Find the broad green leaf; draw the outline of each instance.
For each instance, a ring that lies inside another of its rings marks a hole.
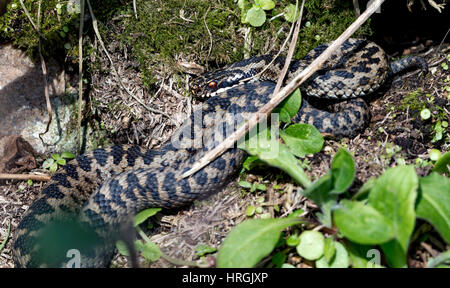
[[[317,213],[316,215],[321,224],[325,225],[327,227],[331,228],[332,226],[332,211],[333,207],[337,204],[337,201],[334,199],[329,199],[328,202],[323,203],[320,208],[321,208],[321,212]]]
[[[280,121],[286,123],[290,123],[291,119],[292,118],[297,114],[300,108],[302,99],[300,90],[298,88],[293,92],[274,109],[272,113],[279,113],[279,117]]]
[[[450,152],[448,152],[439,158],[439,159],[435,164],[435,165],[433,169],[434,172],[437,172],[442,174],[445,173],[449,174],[450,160]]]
[[[55,162],[59,165],[65,166],[64,165],[66,164],[66,160],[62,158],[59,159]]]
[[[334,241],[330,243],[334,243],[335,251],[334,256],[331,260],[331,262],[326,259],[326,257],[322,257],[318,260],[316,262],[316,267],[319,268],[348,268],[350,264],[349,260],[349,256],[347,251],[344,246],[341,243]]]
[[[377,249],[371,246],[357,244],[350,241],[346,241],[345,246],[350,256],[352,263],[352,268],[382,268],[385,266],[380,265],[381,261],[381,252]]]
[[[195,248],[196,254],[195,252],[195,257],[200,257],[205,255],[208,254],[216,252],[218,250],[214,247],[213,247],[206,245],[199,245]]]
[[[256,210],[255,206],[251,205],[246,208],[246,212],[245,212],[247,217],[250,217],[254,215]]]
[[[430,222],[448,244],[450,244],[450,179],[435,172],[433,172],[428,176],[424,177],[419,180],[420,187],[416,209],[417,216]]]
[[[252,184],[250,182],[246,181],[240,181],[239,180],[238,185],[244,188],[251,188],[252,186]]]
[[[61,156],[58,154],[52,154],[51,156],[54,160],[58,161],[56,160],[61,159]]]
[[[118,240],[116,243],[116,247],[121,255],[126,256],[130,256],[128,249],[126,245],[122,240]]]
[[[217,267],[222,268],[239,268],[252,267],[258,263],[263,258],[271,253],[278,241],[282,230],[290,226],[302,223],[302,220],[291,218],[282,218],[278,219],[256,219],[243,222],[236,226],[228,235],[218,253],[217,260]]]
[[[134,227],[136,227],[140,224],[147,220],[149,217],[153,216],[163,209],[160,208],[150,208],[143,210],[137,214],[134,218]]]
[[[414,207],[417,194],[418,183],[418,179],[413,166],[398,166],[387,170],[377,179],[369,195],[369,204],[377,210],[392,224],[388,225],[393,228],[395,238],[381,246],[385,253],[388,264],[392,267],[406,267],[406,255],[409,244],[409,239],[414,228],[416,215]]]
[[[284,130],[280,130],[280,135],[293,154],[299,157],[305,157],[306,154],[311,154],[321,151],[324,141],[323,137],[317,129],[313,126],[308,124],[301,123],[299,124],[294,124],[290,126]]]
[[[302,257],[308,260],[317,260],[322,256],[324,252],[325,240],[323,234],[317,231],[303,231],[300,237],[300,242],[296,249],[298,254]]]
[[[361,202],[351,201],[345,199],[340,202],[339,208],[334,210],[333,216],[334,221],[340,232],[347,238],[357,243],[364,244],[371,244],[373,245],[385,243],[394,237],[395,233],[390,220],[385,218],[381,213],[371,206],[365,205]]]
[[[338,196],[329,193],[332,189],[331,174],[326,174],[317,180],[305,190],[301,192],[302,195],[313,201],[318,205],[321,206],[330,201],[331,200],[336,200]]]
[[[145,243],[140,240],[136,240],[135,243],[136,249],[140,251],[145,259],[153,262],[158,260],[161,257],[162,253],[160,249],[155,243],[151,242],[145,242]]]
[[[266,14],[263,9],[256,7],[252,7],[247,11],[246,18],[245,20],[251,25],[255,27],[259,27],[263,25],[266,19]]]
[[[288,174],[300,184],[305,187],[308,187],[311,183],[305,172],[298,164],[297,158],[291,153],[286,145],[267,136],[267,130],[261,131],[256,135],[237,146],[241,149],[244,149],[249,154],[258,156],[259,159],[271,166],[279,168]]]
[[[345,149],[341,148],[336,154],[333,159],[331,166],[331,171],[333,186],[333,191],[329,193],[339,194],[343,193],[350,187],[353,182],[355,174],[354,160],[351,154]]]

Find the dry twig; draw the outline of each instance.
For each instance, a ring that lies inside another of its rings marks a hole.
[[[29,180],[44,181],[48,181],[52,178],[50,176],[46,175],[25,174],[10,174],[0,173],[0,179],[5,180]]]

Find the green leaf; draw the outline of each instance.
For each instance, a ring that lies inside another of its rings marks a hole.
[[[281,252],[276,252],[272,258],[272,263],[278,268],[282,267],[282,266],[286,260],[287,259],[287,255],[286,254]]]
[[[214,247],[213,247],[206,245],[199,245],[195,248],[196,254],[195,252],[195,257],[200,257],[205,255],[208,254],[216,252],[218,250]]]
[[[7,242],[9,238],[11,226],[11,220],[9,220],[8,227],[8,229],[6,233],[5,237],[0,244],[0,253],[6,245]]]
[[[244,188],[251,188],[252,186],[252,184],[247,181],[240,181],[239,180],[238,185]]]
[[[321,206],[330,201],[331,200],[337,200],[337,195],[332,194],[328,193],[332,190],[332,183],[330,174],[326,174],[317,180],[310,186],[305,190],[301,192],[302,195],[313,201],[318,205]]]
[[[304,213],[304,210],[303,209],[299,209],[297,210],[296,210],[287,216],[289,218],[291,217],[296,218],[300,217],[300,215]]]
[[[439,159],[435,164],[433,171],[436,172],[443,174],[444,173],[448,174],[450,173],[449,169],[450,165],[450,152],[448,152],[439,158]]]
[[[256,210],[255,206],[250,205],[250,207],[249,205],[246,209],[246,213],[245,211],[247,217],[250,217],[254,215]]]
[[[290,152],[287,146],[275,139],[275,136],[271,137],[267,136],[268,132],[265,130],[260,132],[244,142],[239,143],[238,147],[245,150],[249,154],[258,156],[259,159],[271,166],[279,168],[286,172],[300,184],[305,187],[307,187],[311,184],[309,179],[303,169],[298,164],[297,158]]]
[[[290,4],[285,8],[284,13],[284,17],[286,20],[287,21],[291,23],[295,22],[298,18],[300,13],[298,9],[296,14],[296,5],[292,4]]]
[[[291,118],[295,116],[298,112],[300,108],[302,99],[300,90],[298,88],[293,92],[284,100],[273,110],[273,113],[279,113],[279,117],[280,121],[286,123],[290,123]]]
[[[228,235],[218,253],[217,262],[217,267],[222,268],[239,268],[252,267],[258,263],[263,258],[271,253],[278,241],[282,230],[290,226],[302,223],[300,220],[291,218],[283,218],[279,219],[257,219],[245,221],[236,226]]]
[[[417,216],[431,223],[440,234],[445,241],[450,245],[450,179],[435,172],[433,172],[428,176],[424,177],[419,180],[420,187],[416,209]]]
[[[59,154],[58,154],[52,154],[51,157],[56,161],[62,158],[61,157]]]
[[[260,5],[262,9],[267,10],[272,10],[275,6],[275,5],[274,1],[270,0],[259,0],[259,5]]]
[[[292,234],[294,235],[290,235],[286,240],[286,245],[293,247],[294,247],[298,246],[300,242],[300,238],[298,234]]]
[[[247,12],[245,20],[251,25],[255,27],[259,27],[263,25],[266,19],[266,14],[263,9],[256,7],[251,7]]]
[[[247,2],[246,0],[238,0],[237,4],[240,9],[242,10],[246,8]]]
[[[61,158],[59,159],[55,162],[59,165],[65,166],[64,165],[66,164],[66,160]]]
[[[300,237],[300,243],[296,248],[299,255],[304,258],[308,260],[316,260],[320,258],[324,253],[325,239],[322,233],[315,231],[303,231]]]
[[[162,253],[160,249],[155,243],[151,242],[146,242],[144,243],[140,240],[136,240],[135,243],[136,248],[141,252],[143,257],[147,260],[151,261],[152,262],[156,261],[161,257]]]
[[[297,268],[291,264],[285,263],[281,265],[281,268]]]
[[[319,268],[346,268],[350,265],[348,252],[347,251],[344,246],[341,243],[334,241],[330,243],[333,243],[335,248],[335,253],[333,258],[330,263],[326,258],[327,257],[322,257],[317,261],[316,262],[316,267]]]
[[[75,158],[75,155],[73,153],[69,152],[64,152],[61,154],[61,158],[67,159],[71,159]]]
[[[150,217],[153,216],[163,209],[159,208],[149,208],[144,210],[143,210],[137,214],[134,218],[134,227],[136,227],[145,221]]]
[[[116,243],[116,247],[121,255],[126,256],[130,256],[128,249],[126,245],[122,240],[118,240]]]
[[[298,124],[294,124],[290,126],[284,130],[280,130],[280,135],[293,154],[299,157],[305,157],[306,154],[311,154],[321,151],[324,141],[323,137],[320,133],[314,126],[308,124],[302,123]]]
[[[354,160],[351,154],[344,148],[340,148],[334,157],[331,166],[331,171],[333,186],[333,191],[329,193],[339,194],[343,193],[350,187],[353,182],[355,174]]]
[[[329,264],[335,255],[336,249],[336,247],[332,238],[326,238],[325,240],[324,253],[323,257],[326,261]]]
[[[373,244],[373,245],[385,243],[394,237],[395,233],[390,221],[383,216],[379,211],[372,207],[359,202],[351,201],[344,199],[340,202],[339,208],[335,210],[333,214],[335,223],[339,230],[344,236],[352,241],[362,244]]]
[[[259,165],[261,165],[262,161],[259,161],[258,157],[256,156],[250,156],[246,158],[242,166],[248,171],[249,171],[255,167]]]
[[[406,267],[406,255],[408,248],[410,236],[414,228],[416,215],[414,207],[417,194],[418,183],[418,179],[413,166],[398,166],[387,170],[377,179],[373,187],[369,196],[369,204],[377,210],[387,219],[391,222],[390,226],[394,231],[395,235],[394,239],[382,245],[382,248],[386,256],[386,259],[390,267]]]
[[[381,259],[381,254],[379,250],[375,249],[371,246],[357,244],[350,241],[346,241],[345,246],[350,256],[352,263],[352,268],[384,268],[380,265]]]
[[[46,159],[43,163],[42,167],[45,169],[51,168],[49,167],[56,161],[52,158],[48,158],[50,159]]]
[[[54,163],[50,165],[49,170],[51,173],[55,173],[57,171],[58,167],[58,166],[57,162],[54,162]]]

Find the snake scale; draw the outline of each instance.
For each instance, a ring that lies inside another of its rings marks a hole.
[[[13,258],[17,267],[65,267],[70,258],[70,251],[80,251],[81,267],[102,267],[108,265],[113,256],[115,241],[120,238],[122,229],[138,211],[150,207],[159,207],[170,209],[185,205],[200,197],[217,191],[239,168],[247,154],[236,147],[230,149],[190,177],[182,179],[180,175],[186,171],[207,152],[219,144],[228,133],[241,124],[268,101],[284,61],[282,57],[275,58],[271,55],[263,55],[238,62],[211,73],[206,73],[192,82],[192,90],[199,95],[210,96],[200,107],[192,113],[161,148],[149,150],[135,146],[116,146],[98,149],[82,155],[60,167],[35,201],[31,205],[16,229],[13,247]],[[426,64],[421,57],[408,57],[389,63],[383,50],[374,43],[365,40],[349,39],[340,48],[302,88],[304,92],[302,107],[292,121],[314,124],[321,132],[342,136],[351,136],[365,126],[369,116],[366,102],[360,98],[376,90],[392,74],[398,73],[410,67],[417,67],[426,70]],[[326,49],[327,43],[312,50],[301,60],[292,62],[286,80],[290,80]],[[314,98],[339,100],[337,113],[316,109],[306,101]],[[238,85],[240,81],[260,72],[258,80]],[[273,59],[273,65],[263,72],[263,67]]]

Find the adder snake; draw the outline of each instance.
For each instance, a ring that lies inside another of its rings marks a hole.
[[[246,154],[237,148],[230,149],[194,175],[184,179],[179,177],[207,152],[215,147],[231,129],[241,124],[268,101],[284,59],[280,57],[274,60],[274,65],[259,76],[259,80],[235,86],[241,80],[260,72],[273,56],[265,55],[244,60],[214,72],[205,74],[194,81],[192,85],[194,92],[210,97],[176,131],[169,141],[159,149],[149,150],[135,146],[117,146],[98,149],[78,157],[60,168],[53,176],[40,195],[32,204],[16,229],[13,247],[16,266],[35,267],[50,267],[63,265],[69,260],[67,252],[74,248],[81,253],[81,267],[99,267],[108,265],[114,253],[114,244],[120,235],[120,230],[137,212],[148,207],[160,207],[169,209],[186,205],[199,197],[218,190],[239,168]],[[427,69],[424,60],[419,57],[409,57],[390,63],[382,49],[374,43],[363,40],[349,39],[302,88],[304,96],[303,105],[292,121],[314,124],[321,132],[342,136],[351,136],[363,128],[369,116],[366,103],[360,98],[379,88],[388,76],[412,66]],[[287,80],[301,71],[326,48],[325,44],[316,48],[300,61],[293,61],[290,67]],[[316,109],[307,102],[310,98],[344,100],[335,113]]]

